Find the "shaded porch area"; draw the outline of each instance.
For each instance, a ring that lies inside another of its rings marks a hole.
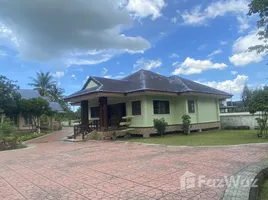
[[[80,105],[81,107],[81,123],[74,126],[74,133],[73,138],[75,139],[77,135],[81,135],[83,140],[86,138],[84,137],[94,131],[99,131],[104,132],[108,131],[123,130],[127,128],[123,126],[120,126],[120,122],[124,121],[122,118],[127,115],[126,107],[126,103],[122,102],[118,103],[113,102],[110,97],[108,105],[108,97],[98,97],[97,99],[85,100],[81,101]]]

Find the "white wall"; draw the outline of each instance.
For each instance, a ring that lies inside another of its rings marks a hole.
[[[220,115],[221,127],[224,129],[225,126],[250,126],[251,129],[255,129],[254,128],[259,125],[258,124],[256,120],[256,118],[259,118],[259,114],[257,113],[253,115],[248,112],[240,112],[238,113],[221,113]]]

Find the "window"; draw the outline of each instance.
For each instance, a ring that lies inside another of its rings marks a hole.
[[[141,101],[132,101],[132,115],[141,115]]]
[[[28,126],[31,125],[31,121],[30,118],[24,117],[24,126]]]
[[[98,107],[91,107],[91,118],[99,118],[100,114],[100,108]]]
[[[170,110],[169,101],[164,101],[154,100],[153,103],[154,110],[154,114],[169,114],[170,112]]]
[[[194,100],[188,100],[188,113],[195,113],[195,104]]]

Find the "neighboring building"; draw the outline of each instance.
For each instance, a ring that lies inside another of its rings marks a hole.
[[[132,120],[131,127],[136,128],[137,132],[147,137],[150,133],[155,133],[153,126],[153,119],[164,117],[169,124],[168,131],[180,131],[182,127],[182,115],[187,114],[191,115],[192,126],[192,130],[200,130],[210,128],[220,128],[219,105],[219,99],[224,99],[229,98],[233,95],[177,76],[166,77],[146,70],[141,70],[122,79],[118,80],[97,77],[89,77],[87,81],[81,90],[65,98],[66,101],[81,105],[81,120],[84,125],[88,124],[90,120],[100,120],[101,130],[109,130],[110,127],[117,126],[121,120],[123,116],[135,116]]]
[[[30,120],[27,118],[25,118],[20,112],[20,114],[13,116],[9,116],[11,120],[17,128],[19,130],[27,130],[32,128]],[[22,99],[26,99],[37,98],[41,96],[37,90],[25,89],[19,89],[18,92],[20,94]],[[49,102],[49,105],[52,110],[58,112],[64,112],[63,108],[61,106],[58,102],[52,102],[46,97],[42,97]],[[60,123],[56,122],[53,116],[50,120],[49,125],[49,126],[54,127],[52,126],[58,127]],[[59,129],[57,128],[56,128],[54,129]]]
[[[223,113],[228,113],[241,112],[245,112],[244,107],[243,109],[242,101],[228,101],[225,99],[221,99],[219,100],[220,106],[220,112]]]

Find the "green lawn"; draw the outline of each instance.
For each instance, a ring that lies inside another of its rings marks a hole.
[[[268,180],[266,180],[261,187],[260,190],[259,198],[257,199],[262,200],[267,200],[268,198]]]
[[[198,133],[191,133],[190,135],[176,134],[170,134],[163,136],[165,137],[152,136],[149,138],[141,138],[121,139],[125,141],[135,142],[152,143],[156,144],[177,145],[197,146],[216,145],[233,145],[238,144],[259,143],[263,143],[268,142],[268,139],[258,138],[257,135],[257,131],[255,130],[232,130],[228,131],[218,130],[217,131],[213,131]]]

